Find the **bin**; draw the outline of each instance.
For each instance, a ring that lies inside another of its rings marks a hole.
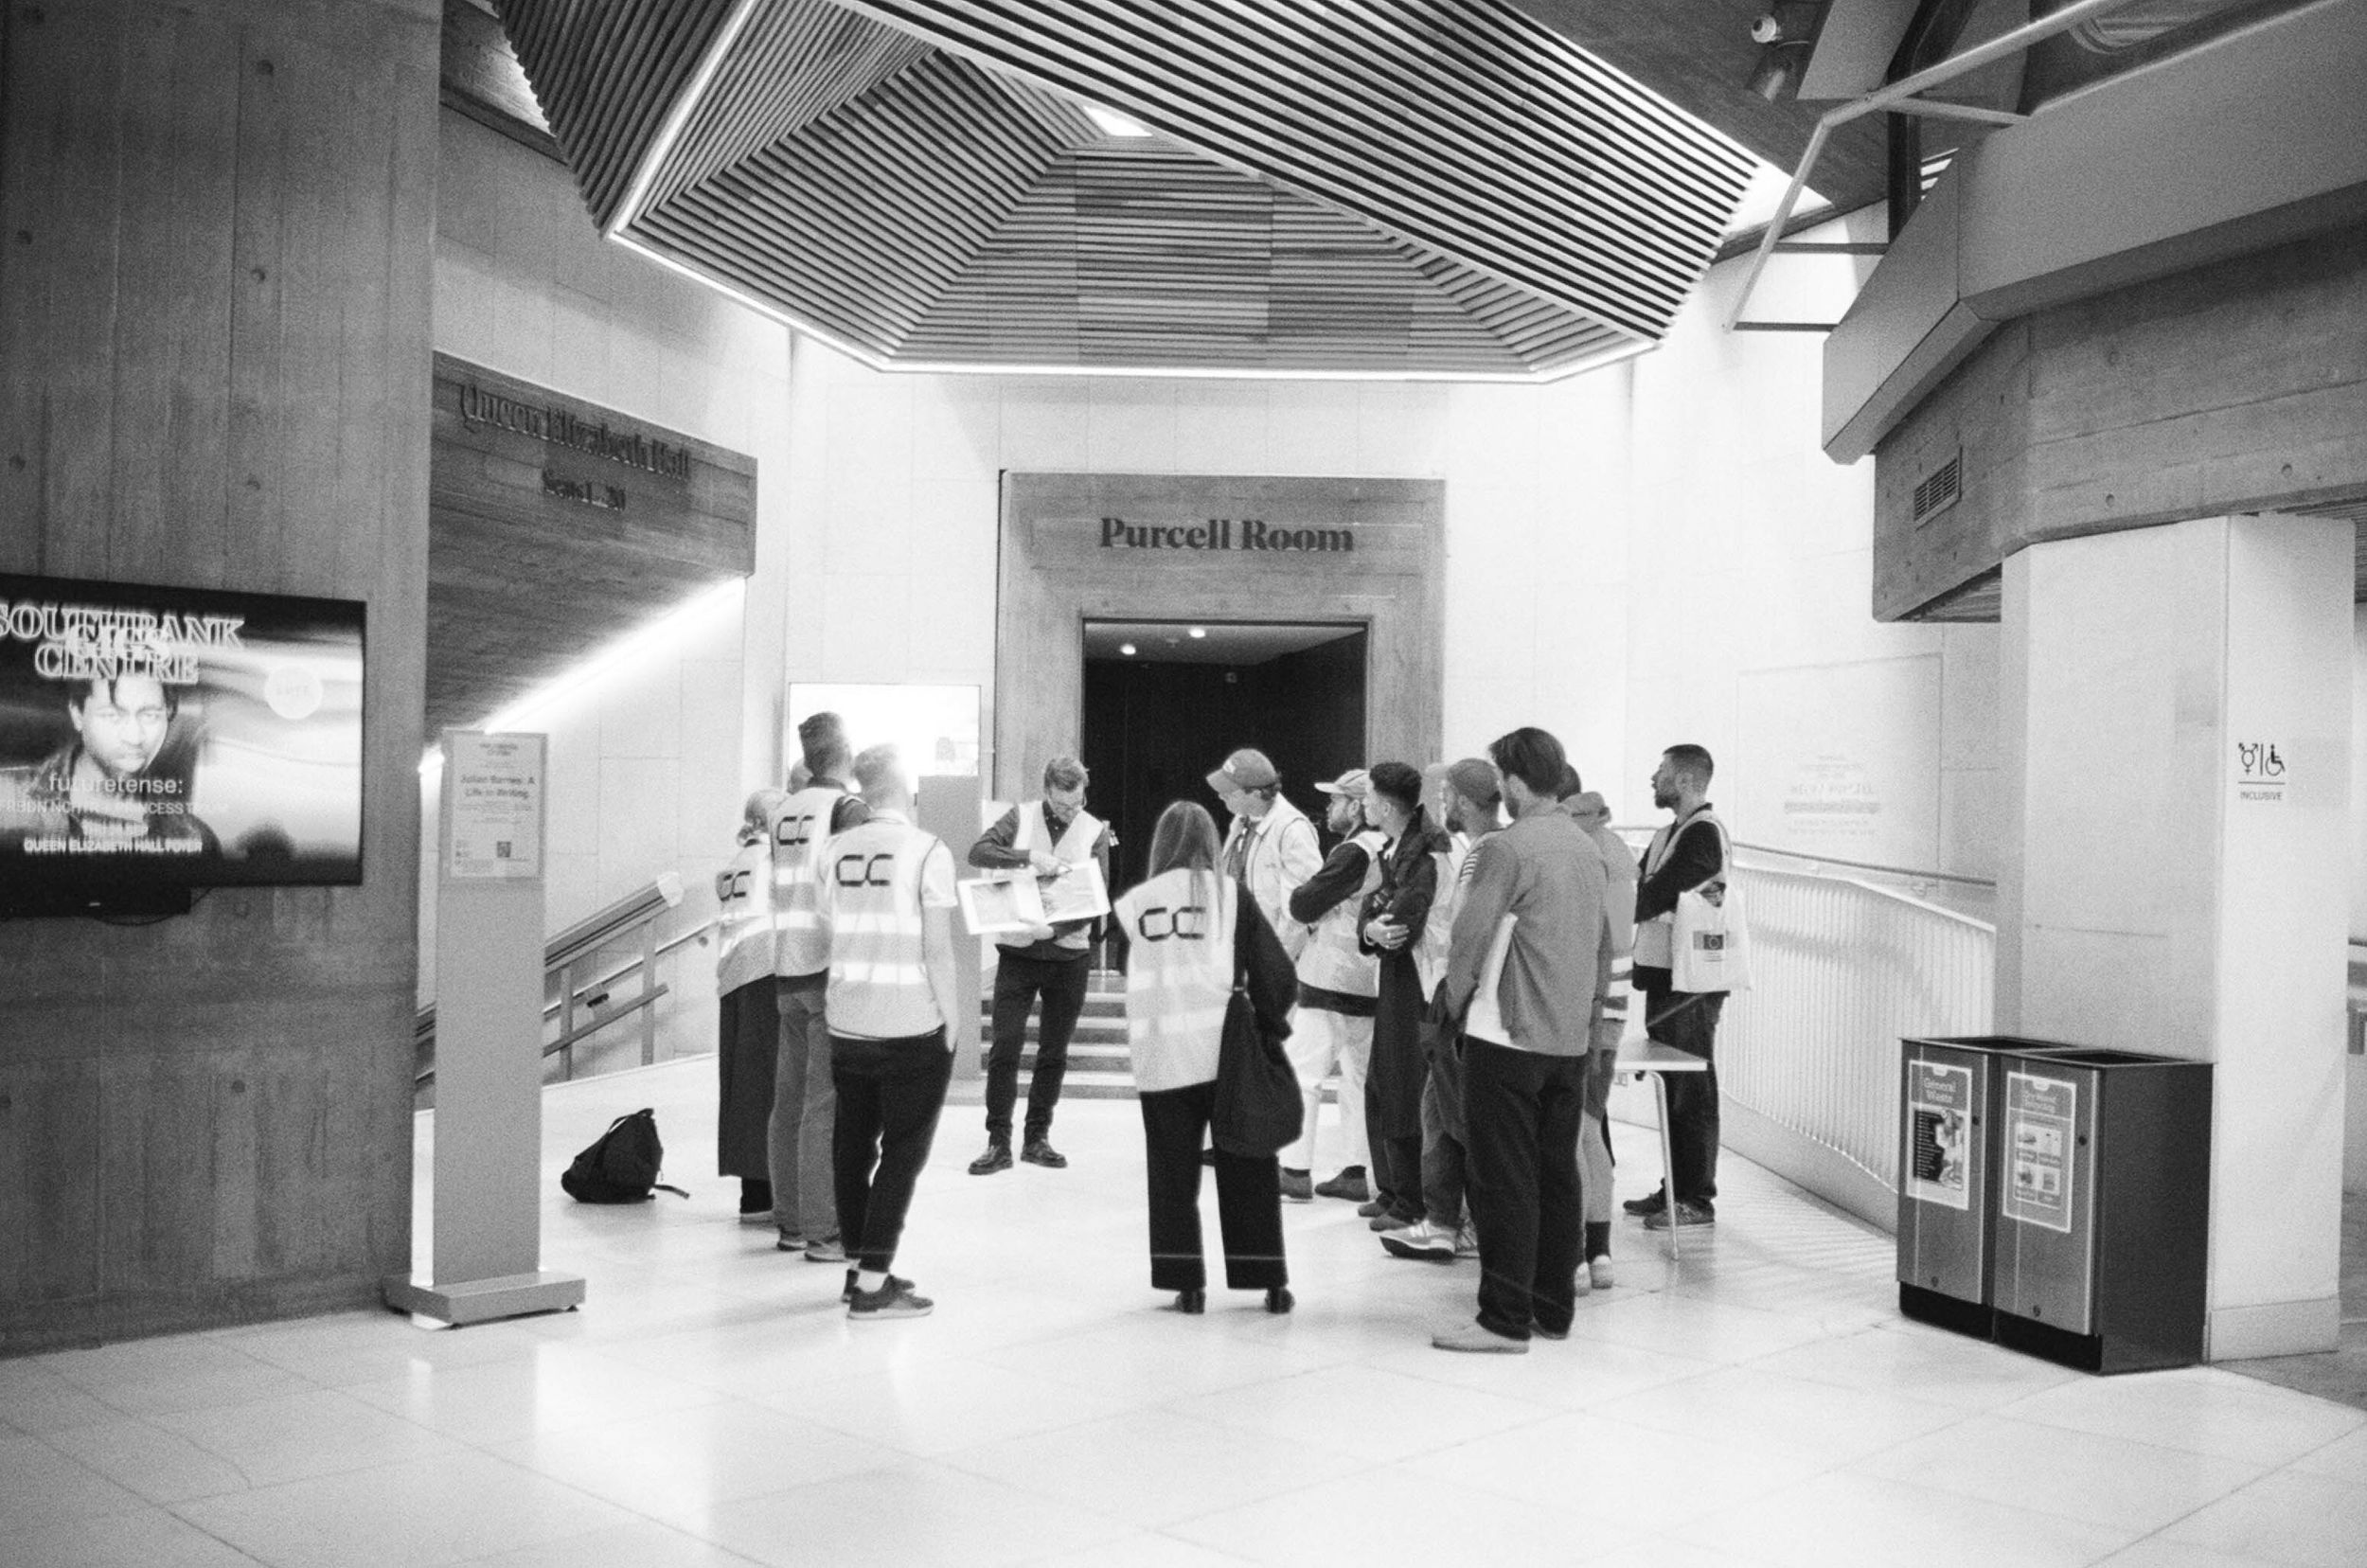
[[[2190,1364],[2202,1360],[2205,1335],[2208,1203],[2213,1079],[2211,1064],[2117,1050],[2091,1049],[1995,1057],[1998,1152],[1992,1299],[1996,1342],[2083,1369],[2109,1373]]]
[[[1905,1316],[1986,1339],[1993,1335],[1994,1180],[2000,1166],[1999,1119],[1990,1112],[2003,1078],[1999,1060],[2080,1049],[2070,1044],[2007,1036],[1903,1039],[1896,1268],[1900,1310]]]

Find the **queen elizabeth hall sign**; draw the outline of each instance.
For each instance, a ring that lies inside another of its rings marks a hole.
[[[1194,524],[1141,524],[1112,515],[1099,519],[1099,547],[1106,548],[1196,551],[1290,551],[1312,553],[1354,553],[1355,534],[1353,527],[1293,527],[1255,519],[1216,518]]]

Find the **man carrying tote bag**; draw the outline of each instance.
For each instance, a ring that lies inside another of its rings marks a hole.
[[[1678,1226],[1703,1226],[1715,1223],[1716,1172],[1719,1136],[1719,1100],[1714,1056],[1715,1032],[1725,993],[1747,984],[1739,904],[1729,881],[1729,836],[1705,797],[1715,766],[1706,748],[1682,743],[1665,750],[1651,779],[1655,806],[1671,811],[1674,820],[1657,832],[1646,853],[1637,892],[1633,989],[1645,998],[1646,1032],[1650,1039],[1712,1062],[1703,1073],[1667,1074],[1666,1090]],[[1622,1205],[1654,1230],[1670,1224],[1665,1196],[1658,1191]]]

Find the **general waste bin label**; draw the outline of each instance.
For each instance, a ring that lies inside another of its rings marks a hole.
[[[2068,1234],[2072,1227],[2073,1170],[2072,1153],[2078,1090],[2076,1082],[2012,1072],[2007,1073],[2005,1154],[2008,1169],[2002,1194],[2002,1211],[2007,1218]]]
[[[1908,1113],[1910,1131],[1908,1193],[1917,1201],[1966,1210],[1969,1203],[1967,1164],[1973,1087],[1970,1068],[1919,1060],[1909,1063]]]

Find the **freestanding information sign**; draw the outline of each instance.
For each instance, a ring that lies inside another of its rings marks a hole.
[[[540,1269],[540,1204],[545,737],[445,731],[436,884],[436,1078],[431,1279],[390,1275],[382,1286],[389,1306],[455,1326],[575,1307],[585,1298],[582,1279]]]

